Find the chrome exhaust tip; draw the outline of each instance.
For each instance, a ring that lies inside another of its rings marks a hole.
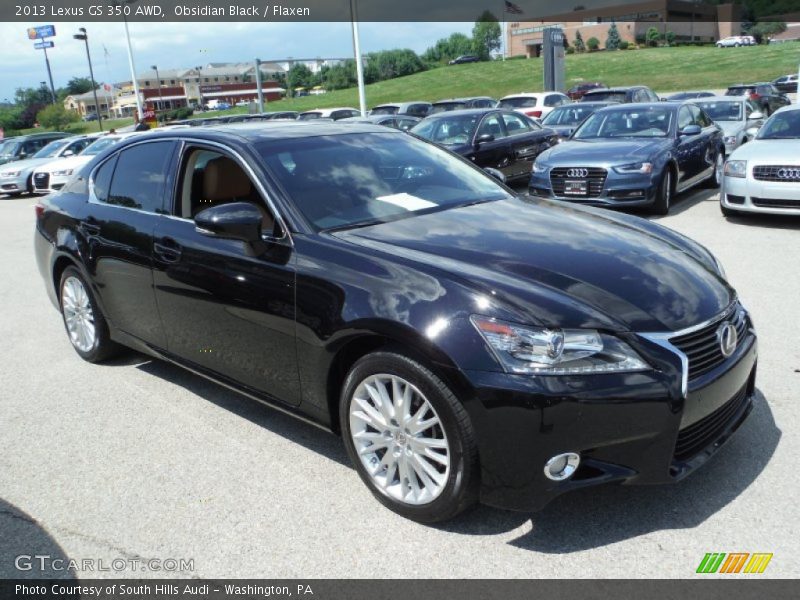
[[[554,481],[563,481],[571,477],[577,469],[580,463],[580,457],[577,453],[569,452],[556,455],[550,458],[545,464],[544,469],[544,473],[547,478]]]

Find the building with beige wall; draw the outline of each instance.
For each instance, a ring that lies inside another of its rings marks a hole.
[[[584,9],[548,16],[537,20],[508,22],[506,46],[508,56],[538,57],[541,51],[543,36],[542,31],[549,27],[558,27],[563,30],[570,45],[572,46],[579,30],[584,41],[592,37],[598,38],[602,49],[608,34],[608,30],[612,23],[616,23],[621,39],[633,43],[644,37],[649,27],[656,27],[662,34],[672,30],[677,41],[712,43],[721,38],[741,33],[739,6],[732,4],[709,5],[677,0],[650,0],[636,3],[592,9]]]

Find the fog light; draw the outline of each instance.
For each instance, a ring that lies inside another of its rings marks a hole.
[[[570,452],[554,456],[547,461],[544,468],[544,472],[547,478],[556,481],[562,481],[567,479],[573,475],[577,469],[580,463],[580,458],[578,454]]]

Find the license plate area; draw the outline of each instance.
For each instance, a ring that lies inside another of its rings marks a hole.
[[[565,180],[564,194],[568,195],[583,196],[587,195],[588,189],[588,185],[587,181],[583,180]]]

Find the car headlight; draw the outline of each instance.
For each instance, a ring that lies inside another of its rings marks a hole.
[[[639,163],[634,163],[613,167],[614,171],[621,174],[635,173],[648,174],[652,172],[653,168],[653,164],[649,162],[637,162]]]
[[[538,162],[535,162],[534,161],[532,171],[533,169],[533,173],[542,174],[548,171],[549,167],[544,165],[543,164]]]
[[[73,169],[65,169],[63,170],[54,171],[53,170],[52,175],[57,176],[69,176],[73,174]]]
[[[724,170],[724,175],[731,177],[745,178],[747,169],[747,160],[730,160],[725,163]]]
[[[725,136],[723,140],[725,144],[736,144],[737,140],[737,136]]]
[[[507,372],[519,374],[550,375],[592,374],[629,372],[646,370],[650,368],[633,349],[620,339],[593,330],[581,329],[535,328],[513,324],[486,317],[473,315],[470,320],[484,339]]]
[[[7,178],[18,177],[21,173],[21,171],[17,170],[19,171],[5,171],[1,173],[0,172],[0,177]]]

